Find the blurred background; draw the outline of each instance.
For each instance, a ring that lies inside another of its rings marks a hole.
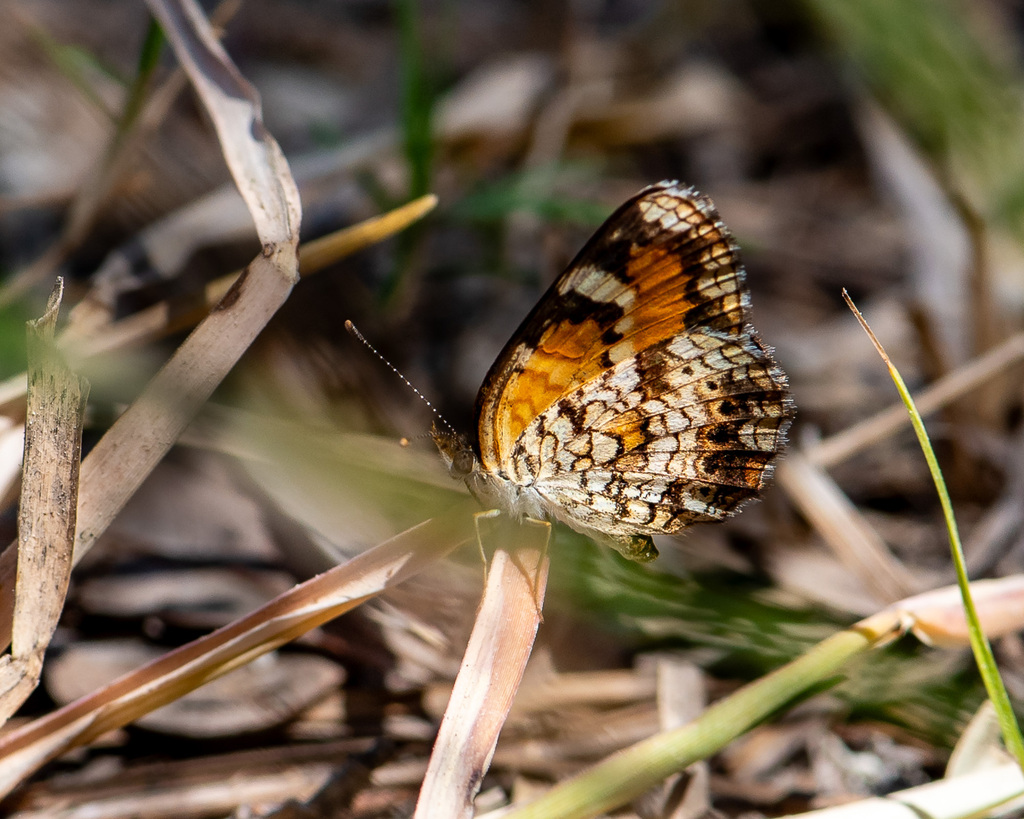
[[[791,474],[733,520],[662,541],[659,562],[638,567],[566,530],[556,532],[545,619],[519,705],[505,731],[481,798],[499,804],[514,786],[541,786],[658,729],[655,679],[663,668],[683,669],[689,697],[712,700],[795,656],[837,629],[906,595],[954,581],[935,491],[909,426],[836,438],[898,399],[885,368],[840,298],[847,288],[915,391],[952,375],[963,383],[929,420],[976,578],[1019,573],[1024,562],[1024,491],[1021,369],[1024,308],[1024,120],[1021,103],[1024,8],[1012,0],[750,0],[631,2],[229,0],[203,7],[222,26],[224,47],[261,94],[266,125],[283,147],[302,190],[304,242],[432,192],[438,209],[400,236],[307,276],[186,435],[76,572],[64,621],[27,714],[41,714],[170,647],[227,622],[291,586],[423,519],[464,490],[447,476],[428,437],[431,411],[343,329],[348,318],[461,430],[471,430],[475,394],[487,368],[526,313],[600,222],[637,189],[665,178],[684,180],[711,196],[742,248],[758,331],[789,376],[798,411],[789,449],[814,465],[860,526],[856,533],[828,531],[816,492]],[[260,250],[210,126],[141,3],[11,1],[0,38],[0,376],[24,371],[24,320],[39,315],[56,274],[68,276],[67,307],[89,301],[123,319],[159,301],[185,316],[207,282],[239,269]],[[288,764],[310,773],[300,799],[338,763],[390,742],[379,777],[359,793],[399,815],[410,806],[474,616],[483,574],[478,554],[470,550],[274,656],[174,704],[42,774],[16,805],[26,811],[112,787],[139,788],[153,773],[181,785]],[[968,652],[922,648],[907,640],[858,664],[847,680],[731,746],[704,766],[703,795],[722,815],[774,815],[916,784],[941,773],[947,755],[983,696]],[[184,337],[180,329],[159,340],[75,360],[92,384],[84,447],[95,441]],[[1012,696],[1023,694],[1024,647],[1015,635],[996,644]],[[4,536],[15,536],[17,484],[15,470],[5,478]]]

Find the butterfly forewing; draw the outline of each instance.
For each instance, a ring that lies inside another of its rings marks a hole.
[[[661,341],[701,327],[737,334],[746,323],[747,304],[734,244],[708,200],[691,189],[665,183],[646,189],[623,205],[601,227],[520,326],[491,369],[478,398],[480,450],[485,468],[497,470],[524,429],[541,413],[566,394],[617,363]]]

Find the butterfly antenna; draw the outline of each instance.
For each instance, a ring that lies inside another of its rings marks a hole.
[[[433,414],[453,435],[457,435],[456,431],[433,404],[381,353],[372,345],[350,320],[345,320],[345,329],[366,347],[398,377],[419,399],[423,401]]]

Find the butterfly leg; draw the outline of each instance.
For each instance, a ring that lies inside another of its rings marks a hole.
[[[474,513],[474,525],[479,555],[483,569],[483,576],[484,586],[486,587],[488,576],[488,561],[484,543],[487,538],[482,530],[482,523],[486,520],[495,520],[501,516],[501,510],[497,509],[491,509],[480,512]]]

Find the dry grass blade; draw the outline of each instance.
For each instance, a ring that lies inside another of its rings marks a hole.
[[[308,275],[345,257],[383,241],[403,230],[427,215],[437,206],[438,198],[433,194],[428,194],[379,216],[369,218],[360,223],[312,241],[302,247],[302,275]]]
[[[279,146],[263,125],[259,94],[236,68],[220,44],[198,5],[192,0],[150,0],[148,5],[163,28],[214,124],[226,162],[254,221],[260,240],[266,245],[279,245],[295,247],[301,215],[298,191]]]
[[[480,610],[435,743],[416,809],[415,818],[473,816],[473,800],[493,756],[496,744],[529,658],[540,621],[549,564],[547,552],[550,525],[531,522],[516,527],[503,516],[491,518],[479,517],[481,525],[493,520],[498,526],[487,526],[482,542],[500,541],[501,547],[495,552]]]
[[[61,339],[62,344],[73,344],[78,355],[91,355],[123,349],[129,346],[155,340],[193,325],[226,295],[239,274],[235,273],[220,278],[208,284],[203,294],[203,304],[195,311],[173,313],[168,302],[161,302],[124,318],[96,327],[89,327],[84,334],[76,333],[73,324]],[[388,238],[403,230],[429,213],[437,205],[437,197],[431,194],[421,197],[391,211],[337,231],[303,245],[300,249],[302,277],[309,276],[347,256]],[[8,399],[8,393],[0,393],[0,406]]]
[[[88,742],[107,731],[126,724],[218,676],[240,666],[355,607],[385,589],[398,584],[470,539],[469,516],[465,505],[438,519],[430,520],[285,593],[249,615],[124,676],[96,692],[0,738],[0,795],[6,794],[25,777],[59,753]]]
[[[157,340],[195,325],[225,296],[240,274],[235,272],[209,283],[203,292],[203,302],[195,311],[173,311],[168,301],[161,302],[114,321],[106,312],[102,320],[95,321],[96,310],[87,310],[88,319],[76,323],[76,311],[86,304],[81,303],[71,311],[70,321],[60,336],[58,343],[78,360]],[[395,235],[428,214],[437,205],[437,197],[431,194],[421,197],[382,215],[370,218],[300,246],[301,275],[305,277],[313,274],[349,255]],[[17,415],[25,392],[25,374],[21,373],[0,383],[0,414]]]
[[[0,717],[5,719],[19,707],[38,683],[44,655],[62,611],[70,577],[76,518],[82,428],[88,383],[71,372],[54,346],[54,332],[63,291],[63,282],[59,280],[51,295],[45,314],[37,321],[29,323],[28,336],[29,383],[23,481],[19,517],[18,561],[11,654],[4,660]]]
[[[136,401],[111,428],[82,464],[75,560],[80,559],[102,533],[284,301],[297,277],[297,250],[300,213],[297,190],[279,147],[262,124],[259,102],[254,90],[236,71],[194,3],[157,3],[152,6],[213,120],[226,159],[256,224],[264,249],[237,280],[228,295],[184,343]],[[0,642],[9,639],[12,599],[7,580],[13,577],[16,555],[10,546],[0,558]]]

